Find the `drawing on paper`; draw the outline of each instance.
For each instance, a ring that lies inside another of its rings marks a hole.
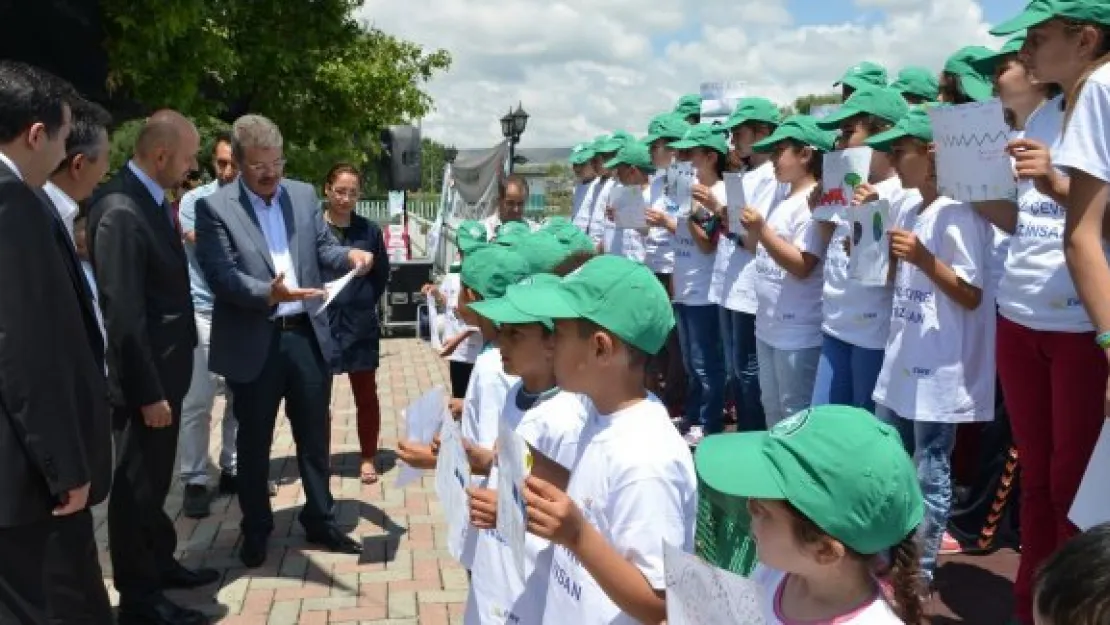
[[[664,542],[664,562],[666,589],[667,625],[760,625],[764,623],[759,586],[754,581],[714,567]]]

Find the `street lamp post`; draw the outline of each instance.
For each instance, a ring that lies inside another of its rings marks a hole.
[[[514,111],[510,108],[509,112],[500,119],[501,127],[503,135],[509,142],[509,163],[508,170],[511,175],[515,162],[515,148],[526,128],[529,115],[522,109],[522,103],[518,103],[518,108]]]

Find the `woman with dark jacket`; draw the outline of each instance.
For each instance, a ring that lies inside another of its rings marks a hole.
[[[360,480],[365,484],[377,483],[378,476],[374,461],[378,446],[381,418],[375,375],[379,364],[380,324],[376,308],[386,286],[389,274],[389,263],[382,232],[377,224],[353,212],[360,193],[361,178],[358,169],[340,162],[329,171],[325,186],[324,219],[341,244],[370,252],[374,256],[372,268],[366,275],[354,278],[336,297],[326,310],[338,352],[332,364],[334,374],[347,373],[356,404],[357,428],[361,451]],[[342,277],[342,272],[331,272],[322,268],[325,280],[330,281]]]

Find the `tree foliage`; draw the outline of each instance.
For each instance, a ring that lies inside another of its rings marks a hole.
[[[828,104],[839,104],[842,100],[841,94],[809,94],[796,99],[793,105],[794,111],[800,114],[809,114],[813,107]]]
[[[378,150],[378,134],[385,126],[418,119],[430,111],[434,102],[421,88],[432,76],[450,67],[450,55],[441,49],[432,51],[357,22],[353,16],[360,3],[355,0],[304,0],[292,2],[262,2],[258,0],[102,0],[110,65],[109,88],[126,93],[150,110],[170,106],[196,119],[216,118],[227,124],[248,111],[268,116],[283,129],[290,175],[316,182],[335,161],[342,160],[365,166]]]

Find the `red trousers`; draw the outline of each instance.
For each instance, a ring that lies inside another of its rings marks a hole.
[[[1036,331],[999,317],[997,340],[997,366],[1007,409],[1009,413],[1021,472],[1020,527],[1022,552],[1015,588],[1016,615],[1023,623],[1032,624],[1032,585],[1037,568],[1067,540],[1078,532],[1067,516],[1102,428],[1104,395],[1108,366],[1102,350],[1095,344],[1094,333],[1071,333]]]
[[[357,429],[361,453],[361,457],[365,460],[372,459],[377,454],[381,425],[381,415],[376,382],[376,369],[363,371],[349,372],[348,376],[354,397],[356,408]]]

